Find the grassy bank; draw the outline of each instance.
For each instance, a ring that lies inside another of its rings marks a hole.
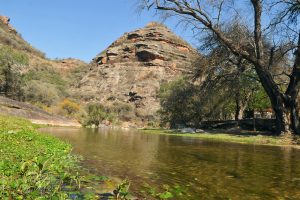
[[[55,200],[72,199],[99,199],[104,196],[123,198],[130,196],[128,189],[129,187],[129,181],[125,180],[119,182],[112,180],[105,176],[100,176],[90,173],[88,169],[80,167],[78,157],[71,155],[72,146],[52,136],[41,134],[36,130],[42,126],[35,125],[26,120],[19,118],[0,115],[0,199],[10,200],[13,199],[51,199]]]
[[[78,175],[75,171],[77,166],[77,158],[71,155],[71,146],[53,137],[41,134],[36,131],[37,126],[29,122],[29,121],[18,118],[0,115],[0,199],[66,199],[70,193],[78,190],[80,180]]]
[[[145,130],[141,130],[145,133],[154,134],[158,134],[171,135],[185,137],[192,137],[210,140],[239,143],[248,144],[270,145],[280,146],[287,145],[288,145],[287,141],[279,136],[275,136],[255,135],[246,134],[214,133],[185,133],[175,132],[170,130],[158,129],[143,129]],[[292,146],[298,147],[298,145],[294,145]]]

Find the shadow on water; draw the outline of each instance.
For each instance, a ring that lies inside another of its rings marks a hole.
[[[155,135],[140,133],[136,131],[128,131],[113,129],[98,129],[54,128],[46,128],[43,131],[51,134],[70,142],[74,147],[74,153],[81,155],[85,158],[83,165],[99,175],[112,176],[116,176],[122,178],[127,178],[131,180],[133,189],[137,192],[143,189],[145,183],[158,188],[165,184],[172,186],[178,185],[185,189],[186,193],[182,196],[176,196],[176,199],[300,199],[300,151],[298,150],[286,147],[278,147],[247,145],[202,140],[197,138],[181,137],[162,135]]]

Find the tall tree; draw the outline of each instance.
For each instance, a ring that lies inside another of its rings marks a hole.
[[[238,120],[242,119],[249,100],[254,89],[258,88],[257,76],[253,70],[253,65],[242,58],[231,53],[231,51],[219,41],[214,34],[210,33],[201,38],[202,44],[200,50],[210,49],[210,53],[205,56],[206,60],[203,64],[203,58],[200,58],[199,62],[195,64],[194,79],[200,78],[203,82],[202,83],[201,96],[205,90],[205,86],[210,85],[210,90],[218,85],[222,85],[225,92],[223,93],[226,98],[233,98],[235,103],[235,119]],[[251,41],[249,37],[251,33],[243,23],[237,20],[227,26],[224,32],[228,38],[235,40],[237,45],[246,47],[251,45]],[[226,88],[230,89],[227,92]]]
[[[28,64],[28,60],[27,56],[22,54],[15,51],[9,47],[3,46],[1,46],[0,49],[0,95],[4,95],[9,98],[21,101],[24,100],[23,87],[22,89],[23,83],[22,76],[20,71],[23,67],[23,66]]]
[[[268,21],[268,24],[264,24],[267,18],[273,18],[274,13],[278,11],[274,7],[281,1],[271,0],[267,1],[257,0],[251,0],[247,3],[242,2],[236,3],[231,0],[217,0],[213,1],[209,0],[143,0],[144,5],[149,9],[154,8],[167,14],[167,16],[174,16],[181,17],[182,20],[193,26],[194,31],[196,29],[214,34],[217,39],[235,55],[246,60],[253,65],[261,83],[269,98],[276,116],[277,128],[278,132],[283,135],[300,134],[299,113],[299,103],[297,99],[300,87],[300,52],[299,48],[300,42],[300,34],[298,37],[298,42],[294,47],[294,63],[291,70],[292,72],[288,75],[289,79],[287,88],[284,92],[269,69],[274,65],[274,53],[281,51],[281,46],[274,45],[270,47],[268,53],[265,52],[268,47],[264,41],[270,35],[275,42],[281,35],[275,35],[271,28],[272,20]],[[250,5],[252,9],[253,20],[249,27],[253,26],[250,37],[253,46],[241,46],[234,40],[227,36],[224,30],[224,26],[232,21],[239,15],[238,10],[242,7],[246,7]],[[284,15],[276,24],[284,24],[287,20]],[[299,33],[296,26],[287,28]],[[264,10],[265,6],[274,5],[269,7],[270,11]],[[280,10],[284,7],[276,7]],[[295,2],[299,0],[289,0]],[[296,11],[296,16],[299,14]],[[290,12],[285,15],[288,16]]]

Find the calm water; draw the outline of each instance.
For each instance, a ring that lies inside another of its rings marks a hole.
[[[158,135],[145,134],[134,131],[80,129],[70,128],[48,128],[43,130],[65,140],[70,142],[74,147],[74,153],[82,155],[85,159],[83,165],[100,175],[115,176],[122,178],[128,178],[132,181],[132,185],[136,190],[140,190],[145,183],[158,187],[167,184],[171,186],[179,185],[187,189],[185,196],[177,197],[173,199],[189,199],[193,200],[204,199],[288,199],[300,199],[300,151],[285,147],[272,147],[215,142],[194,138]]]

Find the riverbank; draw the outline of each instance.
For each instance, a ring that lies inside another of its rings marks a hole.
[[[53,137],[41,134],[36,129],[39,127],[26,120],[19,118],[1,115],[0,116],[0,183],[1,187],[0,194],[1,199],[34,199],[42,196],[44,199],[53,198],[65,199],[70,192],[75,192],[79,190],[80,177],[76,171],[78,167],[78,158],[72,155],[71,155],[72,146]],[[63,190],[68,187],[68,192]]]
[[[276,146],[289,146],[300,149],[299,140],[299,138],[296,138],[293,145],[290,144],[290,141],[286,141],[286,139],[279,136],[266,135],[262,135],[257,133],[219,133],[215,131],[208,133],[209,132],[201,133],[183,133],[170,130],[162,129],[141,129],[142,132],[150,134],[159,134],[176,136],[183,137],[191,137],[203,139],[210,140],[225,142],[229,142],[245,144],[267,145]]]
[[[0,193],[0,199],[94,199],[98,199],[104,197],[113,197],[117,195],[121,197],[128,196],[133,197],[128,193],[129,182],[125,180],[112,179],[92,173],[87,169],[81,167],[79,157],[71,154],[72,149],[71,145],[53,136],[42,134],[37,130],[43,126],[34,124],[27,120],[16,117],[0,115],[0,184],[1,188]]]

